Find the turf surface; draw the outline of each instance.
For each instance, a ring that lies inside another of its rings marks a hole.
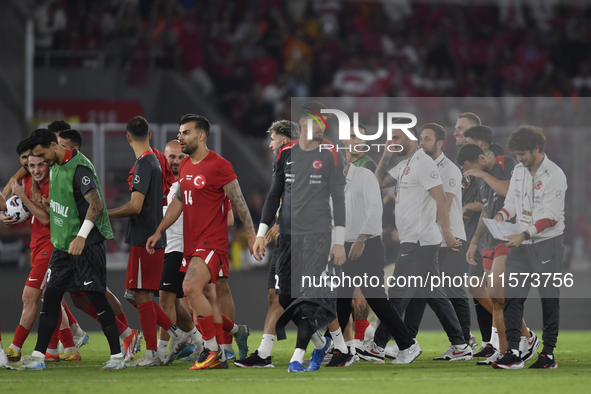
[[[113,393],[185,393],[193,390],[200,393],[294,393],[303,394],[319,392],[337,394],[352,392],[365,394],[385,390],[402,393],[516,393],[583,393],[591,391],[591,331],[561,331],[555,355],[559,366],[557,370],[528,370],[528,366],[534,362],[535,358],[526,365],[526,369],[507,371],[485,366],[476,366],[475,362],[458,362],[432,361],[433,357],[440,355],[446,349],[446,338],[443,332],[422,332],[417,336],[424,353],[411,365],[395,366],[386,361],[385,366],[363,361],[346,368],[322,368],[316,372],[292,374],[285,372],[295,344],[295,333],[290,332],[286,341],[276,342],[273,351],[275,368],[257,369],[243,369],[232,366],[227,370],[189,371],[189,364],[176,362],[167,367],[142,368],[130,368],[120,371],[101,371],[100,367],[107,358],[107,344],[101,332],[90,333],[90,343],[81,349],[82,362],[71,362],[49,363],[46,371],[20,371],[0,370],[0,393],[78,393],[82,394]],[[262,332],[253,332],[249,340],[251,351],[258,347]],[[31,335],[25,344],[22,354],[31,354],[37,335]],[[10,344],[13,335],[3,333],[2,338],[5,347]],[[305,357],[310,357],[311,348]]]

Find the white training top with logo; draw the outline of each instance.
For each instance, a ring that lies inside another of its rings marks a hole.
[[[395,217],[401,243],[414,243],[419,242],[421,246],[437,245],[442,242],[442,235],[436,223],[436,203],[429,193],[430,189],[442,184],[438,169],[432,158],[425,153],[422,149],[418,149],[412,156],[409,162],[403,161],[388,172],[397,182],[396,210]]]
[[[449,213],[450,229],[454,237],[466,241],[467,239],[463,222],[462,207],[462,185],[461,187],[462,176],[461,172],[457,166],[448,158],[442,153],[437,159],[434,160],[434,161],[439,171],[445,193],[450,193],[454,195],[451,207]],[[442,247],[446,247],[444,239],[442,242]],[[438,224],[441,232],[441,225],[439,222]]]
[[[165,253],[178,252],[184,252],[183,235],[183,212],[181,214],[175,223],[166,230],[167,242]],[[163,207],[163,212],[165,216],[168,207],[171,203],[176,197],[177,190],[179,186],[179,182],[174,182],[171,186],[169,193],[167,197],[167,205]]]

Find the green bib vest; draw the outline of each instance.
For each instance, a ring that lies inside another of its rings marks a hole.
[[[50,178],[49,182],[50,190],[50,218],[51,242],[55,248],[64,251],[68,251],[70,243],[75,239],[81,226],[78,212],[73,190],[73,181],[76,169],[79,165],[89,167],[92,171],[96,182],[103,206],[102,212],[95,226],[106,239],[114,239],[113,234],[99,181],[94,166],[79,150],[76,155],[67,162],[61,165],[55,164],[50,169]]]
[[[366,155],[365,155],[360,158],[360,159],[350,164],[352,164],[357,167],[365,167],[365,165],[369,162],[373,162],[372,158]]]

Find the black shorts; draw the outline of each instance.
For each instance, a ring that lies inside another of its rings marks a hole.
[[[279,249],[277,246],[274,250],[270,260],[268,272],[268,289],[275,289],[277,286],[276,263],[277,257],[279,253]]]
[[[176,294],[178,298],[183,298],[184,294],[182,286],[186,274],[180,271],[183,259],[183,252],[171,252],[165,254],[160,285],[159,290],[166,291]]]
[[[275,261],[275,271],[273,285],[277,294],[291,295],[291,234],[279,234],[276,244],[276,249],[274,253]]]
[[[329,262],[329,257],[331,245],[331,233],[317,233],[315,234],[292,235],[291,246],[291,298],[298,298],[302,297],[318,299],[331,298],[336,298],[336,292],[329,286],[322,283],[318,286],[314,284],[320,282],[324,277],[333,275],[340,274],[341,268],[334,266],[333,262]]]
[[[54,248],[49,263],[47,275],[47,287],[54,289],[61,290],[73,293],[88,292],[97,292],[104,293],[106,290],[106,252],[104,241],[85,246],[80,256],[72,256],[67,252]]]

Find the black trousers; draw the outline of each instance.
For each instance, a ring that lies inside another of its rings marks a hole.
[[[452,305],[461,327],[464,339],[467,343],[470,338],[471,317],[470,316],[470,304],[463,283],[456,282],[456,286],[453,282],[453,278],[463,278],[467,271],[468,267],[466,260],[466,253],[469,245],[465,240],[457,252],[451,251],[446,247],[440,247],[438,254],[438,260],[442,277],[451,277],[452,281],[445,279],[442,283],[442,287],[445,293]],[[414,298],[409,304],[405,312],[404,321],[413,339],[417,335],[423,316],[425,308],[427,304],[434,310],[434,299],[429,297],[427,298]]]
[[[510,349],[518,349],[520,340],[523,315],[524,303],[529,293],[531,286],[537,287],[541,298],[543,319],[543,341],[544,345],[543,352],[551,355],[556,344],[559,328],[559,312],[560,284],[557,278],[565,279],[561,272],[561,267],[564,255],[563,234],[556,237],[529,245],[521,245],[516,248],[511,248],[505,263],[505,281],[504,294],[505,298],[504,311],[504,316],[507,340]],[[529,274],[526,281],[523,274]]]
[[[360,287],[369,305],[379,319],[386,330],[397,342],[401,350],[408,348],[412,345],[413,341],[400,315],[392,303],[386,297],[383,285],[384,269],[386,258],[385,248],[380,236],[367,240],[362,255],[356,260],[348,259],[342,267],[344,276],[363,278],[370,278]],[[339,287],[337,302],[337,314],[340,326],[343,331],[348,324],[352,309],[352,300],[355,286]],[[346,242],[345,249],[347,257],[353,243]],[[377,280],[370,280],[373,278],[380,278]]]
[[[416,297],[421,298],[431,297],[433,301],[432,307],[448,336],[450,342],[454,345],[467,344],[463,336],[462,329],[452,305],[441,287],[436,287],[431,291],[428,277],[439,276],[439,269],[437,261],[437,256],[440,245],[422,246],[418,243],[402,243],[400,249],[400,254],[395,266],[394,274],[395,282],[388,283],[390,299],[400,314],[404,313],[412,299]],[[388,343],[389,335],[381,323],[376,331],[375,342],[378,346],[383,347]]]

